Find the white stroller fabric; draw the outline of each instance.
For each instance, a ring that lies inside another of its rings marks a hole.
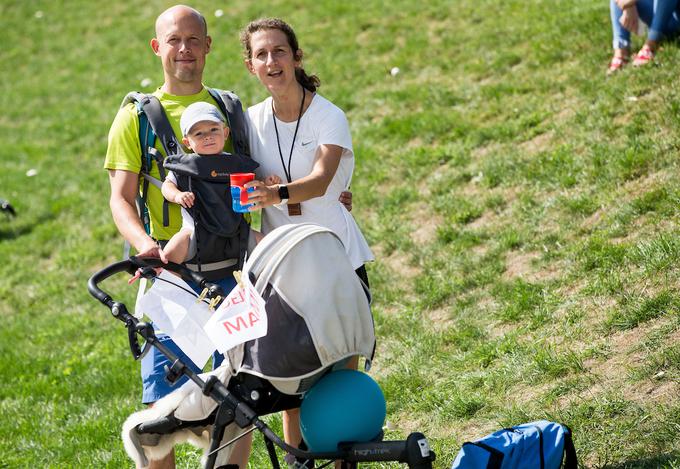
[[[354,355],[360,355],[371,359],[375,344],[374,327],[366,292],[362,283],[354,271],[341,241],[331,230],[314,224],[283,225],[268,234],[256,248],[244,267],[244,274],[255,278],[255,288],[266,300],[270,328],[277,327],[277,318],[284,330],[270,333],[264,338],[249,342],[228,352],[232,362],[241,364],[236,371],[250,373],[267,379],[279,390],[288,394],[302,394],[314,381],[313,377],[322,370]]]
[[[223,365],[212,372],[225,384],[237,373],[248,373],[265,378],[280,391],[287,394],[302,394],[329,368],[352,356],[361,355],[371,360],[375,346],[374,328],[367,293],[351,265],[341,241],[332,231],[315,224],[284,225],[271,232],[257,245],[244,267],[242,275],[250,275],[258,292],[265,299],[269,325],[266,337],[247,342],[228,351]],[[139,435],[135,429],[139,424],[172,414],[181,420],[196,421],[208,417],[217,406],[216,402],[203,394],[198,386],[191,381],[158,402],[154,407],[131,415],[124,425],[123,436],[126,450],[139,467],[145,467],[149,459],[160,459],[167,454],[175,443],[187,441],[206,449],[209,428],[186,430],[151,440],[145,435]],[[225,439],[240,431],[233,423],[227,428]],[[231,451],[230,447],[219,453],[219,462],[227,460]]]

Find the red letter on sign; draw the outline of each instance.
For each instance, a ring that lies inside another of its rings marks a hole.
[[[236,332],[240,331],[242,326],[245,328],[249,327],[245,324],[245,322],[242,316],[238,316],[236,321],[236,325],[233,324],[228,321],[230,320],[226,320],[223,324],[229,334],[233,333],[231,329],[233,328]]]
[[[252,311],[250,312],[249,313],[248,318],[250,323],[249,325],[251,328],[254,324],[255,323],[259,321],[259,317]]]
[[[242,290],[238,290],[236,293],[229,298],[230,303],[234,305],[241,303],[245,300],[244,294]]]

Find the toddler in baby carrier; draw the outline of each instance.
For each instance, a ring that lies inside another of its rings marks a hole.
[[[195,196],[194,205],[188,210],[194,221],[193,243],[190,242],[189,257],[184,264],[192,270],[201,272],[206,279],[215,280],[226,277],[243,265],[247,248],[250,229],[245,215],[232,211],[232,204],[230,186],[230,174],[254,171],[259,165],[250,158],[234,154],[223,153],[218,155],[203,156],[191,153],[171,155],[165,159],[164,168],[172,171],[177,181],[177,188],[184,192],[192,192]]]
[[[227,350],[224,364],[214,371],[200,375],[195,374],[155,339],[152,328],[130,315],[123,304],[114,301],[98,287],[99,282],[116,273],[125,271],[132,274],[141,266],[145,275],[153,276],[160,261],[132,258],[112,265],[95,274],[88,285],[91,294],[110,308],[115,317],[126,323],[133,353],[137,357],[143,353],[137,342],[138,335],[146,339],[146,347],[155,346],[175,363],[168,371],[170,379],[186,374],[190,381],[148,409],[132,414],[123,425],[123,437],[126,450],[140,468],[165,456],[177,442],[190,442],[204,449],[204,468],[226,465],[234,442],[248,432],[256,430],[262,433],[272,467],[280,468],[277,447],[311,467],[319,460],[340,460],[345,468],[355,468],[360,462],[398,461],[412,468],[431,469],[435,456],[422,433],[411,433],[404,441],[382,441],[381,421],[363,437],[342,436],[359,434],[350,432],[338,436],[329,447],[311,451],[299,449],[286,444],[260,417],[280,410],[304,406],[305,395],[312,396],[326,378],[344,371],[333,371],[354,356],[363,356],[369,365],[375,348],[374,328],[369,305],[369,295],[354,272],[339,238],[329,230],[313,224],[284,225],[270,233],[257,246],[243,267],[242,275],[247,277],[264,300],[268,325],[267,334]],[[174,263],[163,266],[208,289],[208,297],[220,294],[219,289],[197,273]],[[355,425],[364,425],[360,417]]]

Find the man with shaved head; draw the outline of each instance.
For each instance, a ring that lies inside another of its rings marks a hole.
[[[139,120],[135,105],[131,103],[119,109],[109,132],[107,153],[104,166],[108,171],[111,190],[110,207],[113,219],[122,236],[135,248],[139,256],[164,257],[160,247],[181,228],[181,216],[179,206],[170,203],[166,227],[163,222],[163,196],[158,188],[150,184],[148,188],[147,197],[150,219],[150,231],[148,235],[137,211],[136,199],[141,189],[142,152],[139,129]],[[152,51],[160,58],[164,73],[164,82],[153,94],[160,102],[178,140],[183,140],[179,122],[183,110],[192,103],[204,101],[213,104],[217,104],[202,83],[206,56],[210,51],[211,39],[207,32],[206,19],[196,10],[182,4],[166,9],[157,19],[155,25],[155,36],[150,43]],[[151,405],[188,380],[184,377],[171,386],[165,381],[164,365],[172,365],[154,346],[142,360],[143,402]],[[251,438],[247,437],[239,441],[230,462],[246,467]],[[175,468],[173,452],[164,459],[151,462],[150,468]],[[169,346],[187,363],[192,363],[170,339],[167,335],[159,333],[159,339]],[[158,168],[153,165],[150,169],[151,176],[160,179]],[[161,154],[165,153],[157,138],[155,147]],[[230,151],[233,147],[230,138],[224,151]],[[194,371],[201,371],[194,365]]]
[[[147,234],[137,212],[135,201],[139,189],[142,151],[139,139],[139,122],[134,104],[129,104],[118,111],[109,134],[107,154],[104,166],[108,169],[111,188],[110,206],[115,224],[123,236],[137,251],[139,256],[161,256],[158,241],[167,241],[182,225],[178,206],[170,206],[169,226],[165,227],[162,222],[162,195],[156,187],[150,186],[148,198],[151,222],[151,233]],[[195,9],[181,5],[169,8],[159,16],[155,24],[156,36],[150,43],[152,50],[161,60],[164,73],[164,84],[153,93],[160,101],[180,142],[182,137],[179,127],[180,115],[188,105],[200,101],[216,104],[202,83],[206,55],[210,52],[211,38],[207,34],[206,19]],[[165,153],[161,146],[157,143],[159,152]]]

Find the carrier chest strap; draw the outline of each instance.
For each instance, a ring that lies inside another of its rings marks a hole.
[[[160,102],[157,98],[151,95],[144,95],[140,102],[140,107],[144,115],[154,134],[159,140],[167,156],[181,152],[181,148],[170,123]],[[153,160],[158,167],[161,181],[165,181],[165,170],[163,166],[163,157],[153,146],[153,142],[147,142],[146,148],[143,148],[143,153],[147,155],[147,161]],[[163,200],[162,208],[163,214],[163,226],[169,226],[169,206],[167,201]],[[150,173],[150,164],[146,171]]]
[[[195,264],[185,263],[184,265],[188,268],[192,270],[197,272],[204,271],[211,271],[224,269],[238,264],[240,259],[229,259],[222,261],[210,263]]]
[[[144,218],[148,219],[148,209],[146,203],[149,182],[161,191],[162,185],[162,181],[154,177],[147,173],[143,172],[141,174],[144,179],[143,190],[143,195],[141,198],[141,205],[143,208],[145,217]],[[162,207],[163,213],[163,224],[165,227],[169,226],[169,206],[167,200],[163,199],[163,203]],[[162,174],[163,180],[165,179],[164,174]]]
[[[142,175],[145,180],[152,184],[159,189],[161,189],[162,185],[162,181],[148,174],[144,173]]]

